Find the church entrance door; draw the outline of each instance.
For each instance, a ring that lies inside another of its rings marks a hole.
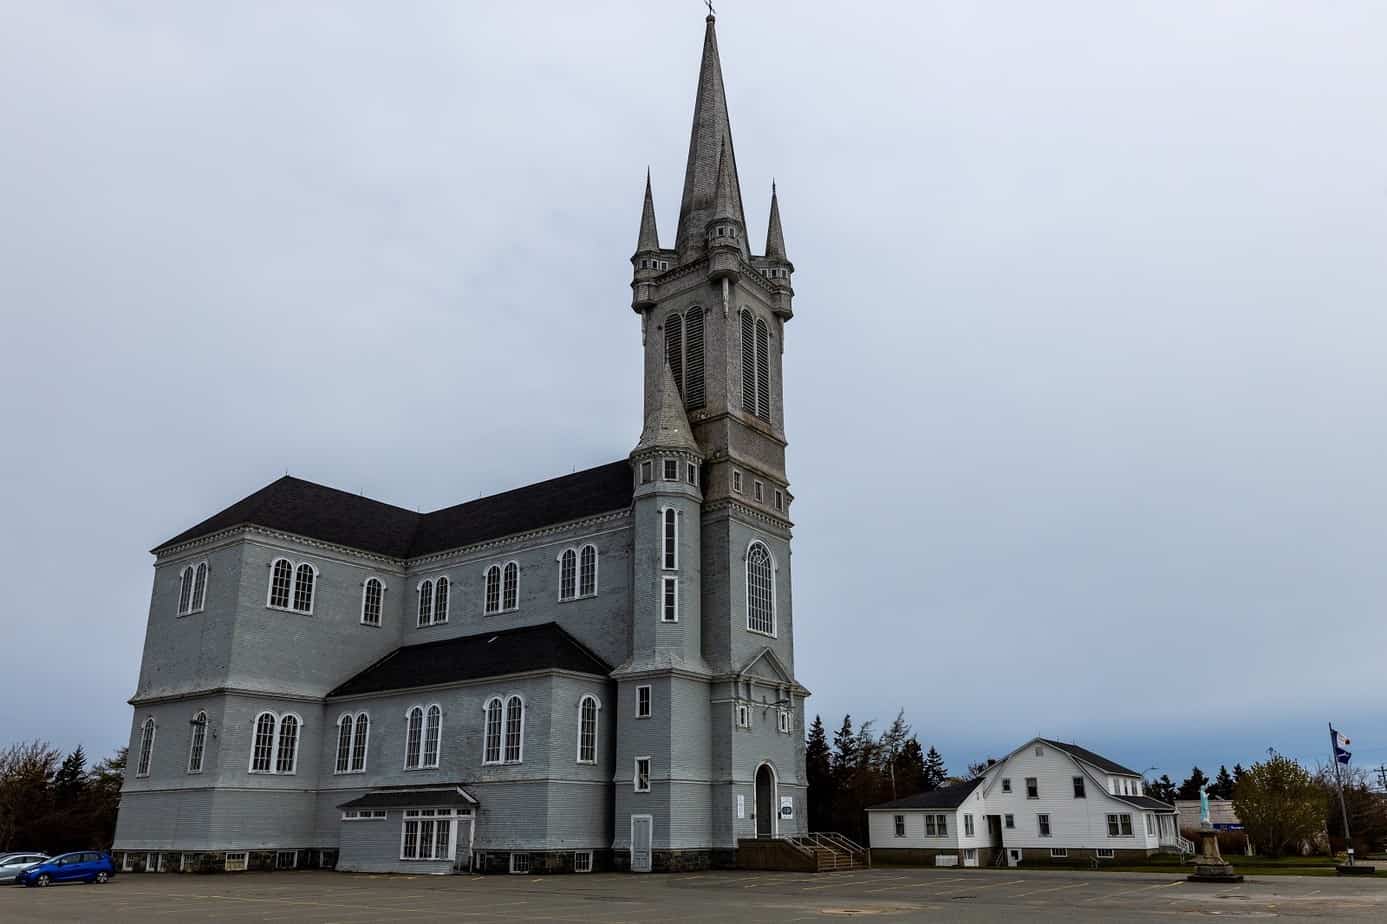
[[[758,838],[770,838],[775,836],[776,828],[776,782],[774,772],[769,764],[763,764],[758,767],[755,778],[755,802],[756,832]]]
[[[631,820],[631,863],[630,867],[632,872],[650,872],[652,867],[652,846],[653,818],[649,815],[632,815]]]

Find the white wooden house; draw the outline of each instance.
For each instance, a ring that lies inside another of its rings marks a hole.
[[[1145,795],[1141,774],[1076,745],[1036,737],[967,783],[870,807],[866,812],[873,859],[883,862],[989,865],[1131,859],[1163,851],[1193,851],[1192,844],[1180,837],[1175,807]]]

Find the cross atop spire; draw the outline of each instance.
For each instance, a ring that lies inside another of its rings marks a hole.
[[[745,224],[715,29],[715,19],[711,12],[706,21],[705,37],[693,115],[690,145],[675,244],[681,262],[689,262],[703,256],[705,227],[715,212],[718,176],[725,146],[732,186],[728,191],[730,216]]]

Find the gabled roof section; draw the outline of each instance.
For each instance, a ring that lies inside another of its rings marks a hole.
[[[431,554],[604,513],[627,509],[631,503],[633,483],[629,462],[623,460],[429,513],[422,514],[287,475],[154,548],[153,552],[233,527],[254,525],[390,557],[403,559]]]
[[[870,811],[881,811],[901,809],[951,809],[958,808],[984,780],[981,776],[972,780],[952,786],[918,794],[888,802],[870,806],[865,810]]]
[[[540,625],[460,637],[401,647],[370,666],[329,693],[328,698],[395,691],[540,670],[561,670],[607,677],[611,670],[607,664],[554,622]]]
[[[738,677],[744,677],[752,673],[753,669],[759,664],[766,665],[771,673],[776,675],[787,684],[794,684],[794,679],[789,670],[770,647],[763,647],[761,651],[748,660],[738,672]]]
[[[1105,793],[1108,797],[1148,811],[1165,812],[1174,812],[1178,810],[1172,805],[1148,796],[1134,796]]]
[[[1106,772],[1136,777],[1142,776],[1138,772],[1134,771],[1078,745],[1065,743],[1049,739],[1038,738],[1039,741]]]
[[[435,783],[421,786],[401,787],[372,792],[338,805],[338,809],[383,808],[411,808],[473,806],[478,804],[478,800],[458,784],[441,787]]]

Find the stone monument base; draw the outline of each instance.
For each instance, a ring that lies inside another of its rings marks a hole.
[[[1217,839],[1217,834],[1211,827],[1200,830],[1201,844],[1200,852],[1194,859],[1194,873],[1187,876],[1187,881],[1207,883],[1232,883],[1243,882],[1244,876],[1236,873],[1232,865],[1221,857]]]

